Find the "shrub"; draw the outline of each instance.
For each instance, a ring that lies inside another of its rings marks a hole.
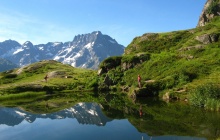
[[[219,102],[220,96],[220,89],[217,85],[210,83],[206,83],[208,84],[198,86],[197,88],[193,90],[190,94],[190,100],[191,104],[196,106],[205,107],[207,109],[209,109],[214,110],[212,109],[219,110],[220,108],[219,108],[220,106],[219,104],[220,100]]]
[[[176,84],[175,80],[173,76],[167,76],[167,77],[161,80],[160,81],[160,89],[169,89],[175,86]]]
[[[95,77],[90,81],[89,80],[88,88],[91,88],[96,89],[98,86],[98,79],[99,78]]]
[[[135,55],[126,55],[128,56],[123,56],[121,62],[124,63],[138,63],[139,61],[138,57]]]
[[[113,83],[113,85],[119,84],[117,83],[120,82],[122,77],[123,77],[123,73],[120,68],[120,67],[115,68],[117,69],[113,69],[108,72],[108,76],[109,76]]]
[[[7,74],[3,77],[6,78],[16,78],[17,76],[17,74]]]
[[[136,64],[141,62],[146,61],[150,59],[150,54],[148,53],[141,53],[143,54],[135,55],[129,55],[123,56],[121,62],[124,63],[132,63]]]
[[[101,62],[100,66],[99,67],[105,70],[114,68],[118,66],[120,66],[122,57],[120,56],[112,56],[114,57],[110,57]]]
[[[213,111],[219,111],[220,109],[220,101],[212,98],[207,98],[207,99],[206,103],[204,107],[205,107],[205,109]]]

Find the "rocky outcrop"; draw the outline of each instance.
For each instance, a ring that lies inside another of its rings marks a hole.
[[[197,36],[195,39],[204,44],[209,44],[215,42],[217,42],[219,37],[219,35],[217,34],[203,34],[205,35]]]
[[[120,66],[122,57],[120,56],[113,56],[115,57],[110,57],[101,62],[100,67],[99,65],[98,75],[100,75],[107,72],[112,69],[116,68],[116,67]]]
[[[218,0],[207,0],[207,1],[200,16],[197,26],[197,27],[206,25],[209,22],[215,17],[220,15],[220,1]]]
[[[108,72],[109,70],[114,69],[119,66],[120,66],[123,71],[125,71],[129,69],[133,68],[137,65],[142,63],[150,59],[150,54],[146,53],[138,53],[140,54],[133,55],[121,56],[123,57],[119,56],[115,57],[110,57],[106,59],[100,64],[99,69],[97,74],[100,75],[101,75]]]

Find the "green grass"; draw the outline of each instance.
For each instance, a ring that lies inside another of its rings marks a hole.
[[[164,33],[155,33],[145,34],[142,36],[134,38],[125,50],[125,54],[122,56],[109,57],[100,64],[100,67],[103,71],[102,75],[98,76],[97,71],[75,68],[69,65],[65,65],[55,61],[42,61],[30,65],[23,68],[21,73],[17,74],[18,69],[16,69],[7,73],[0,73],[0,95],[4,95],[29,91],[47,91],[47,92],[68,90],[81,91],[104,90],[119,90],[122,88],[137,90],[137,75],[141,75],[143,88],[141,90],[144,92],[162,96],[169,91],[171,94],[179,97],[190,98],[189,93],[196,90],[201,85],[211,82],[218,87],[220,86],[220,18],[216,17],[210,23],[205,26],[187,30],[176,31]],[[207,35],[216,36],[216,41],[207,44],[197,40],[198,36],[202,36]],[[57,75],[53,77],[49,77],[48,82],[43,81],[44,76],[56,71]],[[218,102],[211,99],[207,102],[211,106],[218,106]],[[107,75],[111,79],[110,84],[103,83]],[[183,92],[179,92],[180,88],[185,90]],[[133,91],[128,91],[129,95]]]
[[[210,23],[205,26],[187,30],[178,31],[163,33],[153,33],[145,34],[139,37],[134,38],[125,50],[125,54],[122,56],[120,65],[118,64],[114,67],[109,67],[109,71],[103,74],[100,79],[103,80],[107,73],[114,82],[113,86],[122,87],[128,86],[130,89],[135,90],[138,85],[137,80],[137,75],[141,75],[143,88],[146,89],[145,93],[151,92],[160,95],[170,92],[170,94],[177,96],[183,99],[187,98],[190,99],[189,93],[194,91],[201,85],[211,82],[220,88],[220,22],[220,18],[216,17]],[[197,40],[196,37],[206,35],[217,36],[216,41],[206,44]],[[214,106],[218,106],[219,99],[212,100],[211,98],[208,102],[209,106]],[[142,61],[140,56],[137,54],[146,54],[149,56]],[[150,80],[155,82],[153,83],[146,83]],[[183,92],[178,92],[179,89],[184,89]],[[219,110],[217,107],[213,110]],[[211,109],[213,107],[206,107]],[[101,64],[104,65],[105,61]],[[111,61],[111,58],[107,59]],[[112,63],[107,65],[113,65]],[[129,68],[124,68],[126,66]]]
[[[213,111],[219,111],[220,109],[220,89],[219,85],[218,85],[211,83],[207,83],[199,86],[195,89],[191,91],[190,98],[190,103],[196,106],[204,107],[205,109]]]
[[[53,61],[41,61],[27,66],[23,68],[21,73],[17,74],[18,70],[17,68],[9,73],[0,73],[1,78],[0,79],[0,94],[4,95],[5,94],[16,92],[33,91],[37,90],[40,91],[44,91],[44,90],[49,88],[52,90],[62,90],[66,89],[71,90],[69,89],[76,90],[92,90],[95,88],[91,86],[87,86],[92,79],[96,74],[96,71],[83,69],[79,68],[73,68],[73,67],[69,65],[65,65],[59,62]],[[56,74],[53,76],[49,76],[47,83],[44,79],[45,75],[49,74],[54,73]]]

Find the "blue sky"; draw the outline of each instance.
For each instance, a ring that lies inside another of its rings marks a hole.
[[[48,42],[61,42],[72,41],[75,35],[90,33],[94,31],[100,31],[104,34],[108,35],[115,39],[120,44],[127,46],[135,37],[140,36],[145,33],[153,33],[167,32],[195,28],[198,22],[199,17],[205,4],[206,0],[0,0],[0,42],[10,39],[15,40],[22,44],[26,41],[30,41],[35,45],[40,44],[44,44]]]

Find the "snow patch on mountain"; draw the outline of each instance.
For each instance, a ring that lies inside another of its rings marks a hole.
[[[16,113],[20,116],[25,117],[26,114],[18,111],[15,111],[15,113]]]
[[[22,48],[18,46],[19,47],[16,47],[6,51],[1,57],[1,58],[5,58],[9,56],[14,55],[14,52],[15,54],[18,53],[17,49],[18,50],[20,51]],[[16,52],[17,53],[15,53],[15,52]]]
[[[118,42],[111,40],[108,41],[114,44],[115,43],[116,43]]]
[[[20,52],[24,51],[24,49],[22,48],[18,48],[17,50],[13,52],[12,50],[13,54],[14,55]]]
[[[98,69],[100,62],[110,56],[118,56],[124,54],[124,46],[118,44],[116,40],[107,35],[103,35],[99,30],[94,32],[75,36],[73,40],[65,43],[59,42],[49,42],[46,44],[33,45],[30,41],[27,41],[22,45],[17,42],[12,40],[8,40],[4,42],[0,43],[0,57],[8,60],[20,66],[20,67],[36,62],[43,60],[55,60],[63,63],[68,64],[74,67],[79,67],[93,69]]]

